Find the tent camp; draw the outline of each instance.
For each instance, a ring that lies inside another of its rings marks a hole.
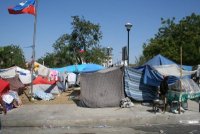
[[[114,67],[106,69],[97,72],[91,73],[82,73],[80,77],[81,84],[80,82],[81,89],[80,100],[79,105],[81,106],[94,108],[107,107],[111,107],[120,106],[120,102],[124,97],[123,77],[123,68],[121,67]]]

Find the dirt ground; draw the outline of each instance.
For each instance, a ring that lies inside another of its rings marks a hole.
[[[23,95],[20,95],[21,100],[23,105],[27,105],[40,104],[71,104],[75,103],[74,98],[77,98],[79,96],[80,92],[80,88],[69,88],[67,91],[63,92],[62,93],[58,95],[53,95],[56,97],[54,98],[56,99],[47,101],[36,99],[35,99],[32,101],[30,101],[28,97],[29,97],[31,96],[27,93],[29,93],[29,89],[24,90],[25,93],[21,94]],[[27,95],[29,96],[26,96]]]

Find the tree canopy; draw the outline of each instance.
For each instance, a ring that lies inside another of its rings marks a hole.
[[[99,64],[103,62],[106,57],[99,43],[102,37],[102,34],[100,30],[100,25],[98,24],[94,24],[89,21],[85,20],[84,17],[80,18],[79,16],[72,16],[72,21],[71,26],[72,24],[72,30],[71,34],[64,34],[56,40],[57,41],[53,44],[54,52],[52,53],[47,53],[45,57],[40,58],[38,61],[40,62],[44,61],[47,66],[52,67],[60,67],[68,65],[77,63],[80,64],[84,62],[90,62]],[[80,51],[83,50],[83,52]]]
[[[169,19],[165,19],[161,18],[161,26],[159,29],[157,34],[155,34],[155,37],[151,38],[148,43],[144,43],[143,46],[143,54],[139,59],[143,61],[138,61],[140,64],[146,60],[147,60],[158,54],[160,54],[167,57],[171,59],[177,63],[180,63],[180,48],[182,45],[182,52],[183,64],[190,65],[195,65],[199,64],[200,60],[200,15],[197,15],[193,13],[189,16],[187,16],[182,19],[177,23],[175,23],[175,18]]]
[[[6,45],[8,46],[0,47],[0,68],[6,68],[16,65],[21,67],[25,67],[25,60],[23,50],[17,45]]]

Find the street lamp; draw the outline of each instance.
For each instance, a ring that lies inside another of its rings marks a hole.
[[[13,53],[15,52],[12,51],[10,52],[11,56],[11,66],[14,64],[12,63],[13,61]]]
[[[129,67],[129,32],[132,26],[132,24],[128,22],[128,23],[125,24],[126,30],[127,28],[128,36],[128,55],[127,53],[128,57],[127,63]]]

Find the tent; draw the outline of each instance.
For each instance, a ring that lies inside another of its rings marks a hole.
[[[7,81],[8,81],[10,85],[10,90],[16,91],[18,94],[22,94],[25,86],[24,85],[20,80],[18,75],[14,76],[16,77],[6,78],[3,79]]]
[[[15,67],[12,67],[4,69],[0,69],[0,77],[5,78],[11,78],[16,76],[17,74],[19,77],[20,81],[24,84],[30,84],[31,82],[31,72],[29,70],[23,69],[17,66],[13,66]]]
[[[159,86],[161,81],[163,80],[163,76],[161,75],[166,75],[170,76],[168,80],[168,84],[170,84],[170,85],[176,82],[179,78],[177,74],[180,74],[180,68],[178,71],[178,67],[176,63],[163,56],[159,54],[145,63],[143,66],[135,67],[136,68],[130,67],[126,67],[125,70],[125,91],[127,95],[128,96],[133,99],[140,101],[147,101],[155,99],[157,94],[157,90]],[[186,71],[183,71],[187,77],[189,75],[194,72]],[[165,73],[162,72],[165,71]]]
[[[96,64],[82,64],[80,65],[72,65],[60,68],[53,68],[51,69],[56,70],[60,72],[68,72],[79,73],[83,73],[94,72],[104,69],[104,67],[100,65]]]
[[[80,85],[81,89],[80,100],[79,104],[80,106],[96,108],[105,107],[113,107],[117,106],[118,108],[120,105],[120,101],[124,98],[125,94],[124,96],[123,76],[123,68],[121,67],[114,67],[102,70],[92,73],[82,73],[80,76]]]
[[[168,81],[169,84],[173,83],[178,79],[180,78],[180,71],[181,73],[180,65],[177,64],[173,61],[159,54],[155,56],[144,64],[144,65],[148,65],[151,66],[151,67],[162,75],[166,75],[170,77],[169,78],[170,82]],[[183,68],[182,71],[182,76],[186,78],[186,77],[189,78],[191,77],[192,76],[190,75],[195,73],[195,71],[190,71],[192,70],[192,66],[188,66],[184,65],[181,67]]]
[[[8,91],[10,87],[9,86],[9,82],[6,81],[0,78],[0,95],[1,97],[4,93],[8,92]]]
[[[155,66],[156,65],[165,65],[172,64],[176,64],[176,63],[169,59],[159,54],[155,56],[144,64],[145,65]]]
[[[165,65],[175,64],[179,66],[181,66],[177,64],[173,61],[159,54],[155,56],[151,59],[145,63],[143,64],[146,65],[154,66]],[[184,70],[191,71],[192,70],[192,66],[182,65],[182,67]]]

